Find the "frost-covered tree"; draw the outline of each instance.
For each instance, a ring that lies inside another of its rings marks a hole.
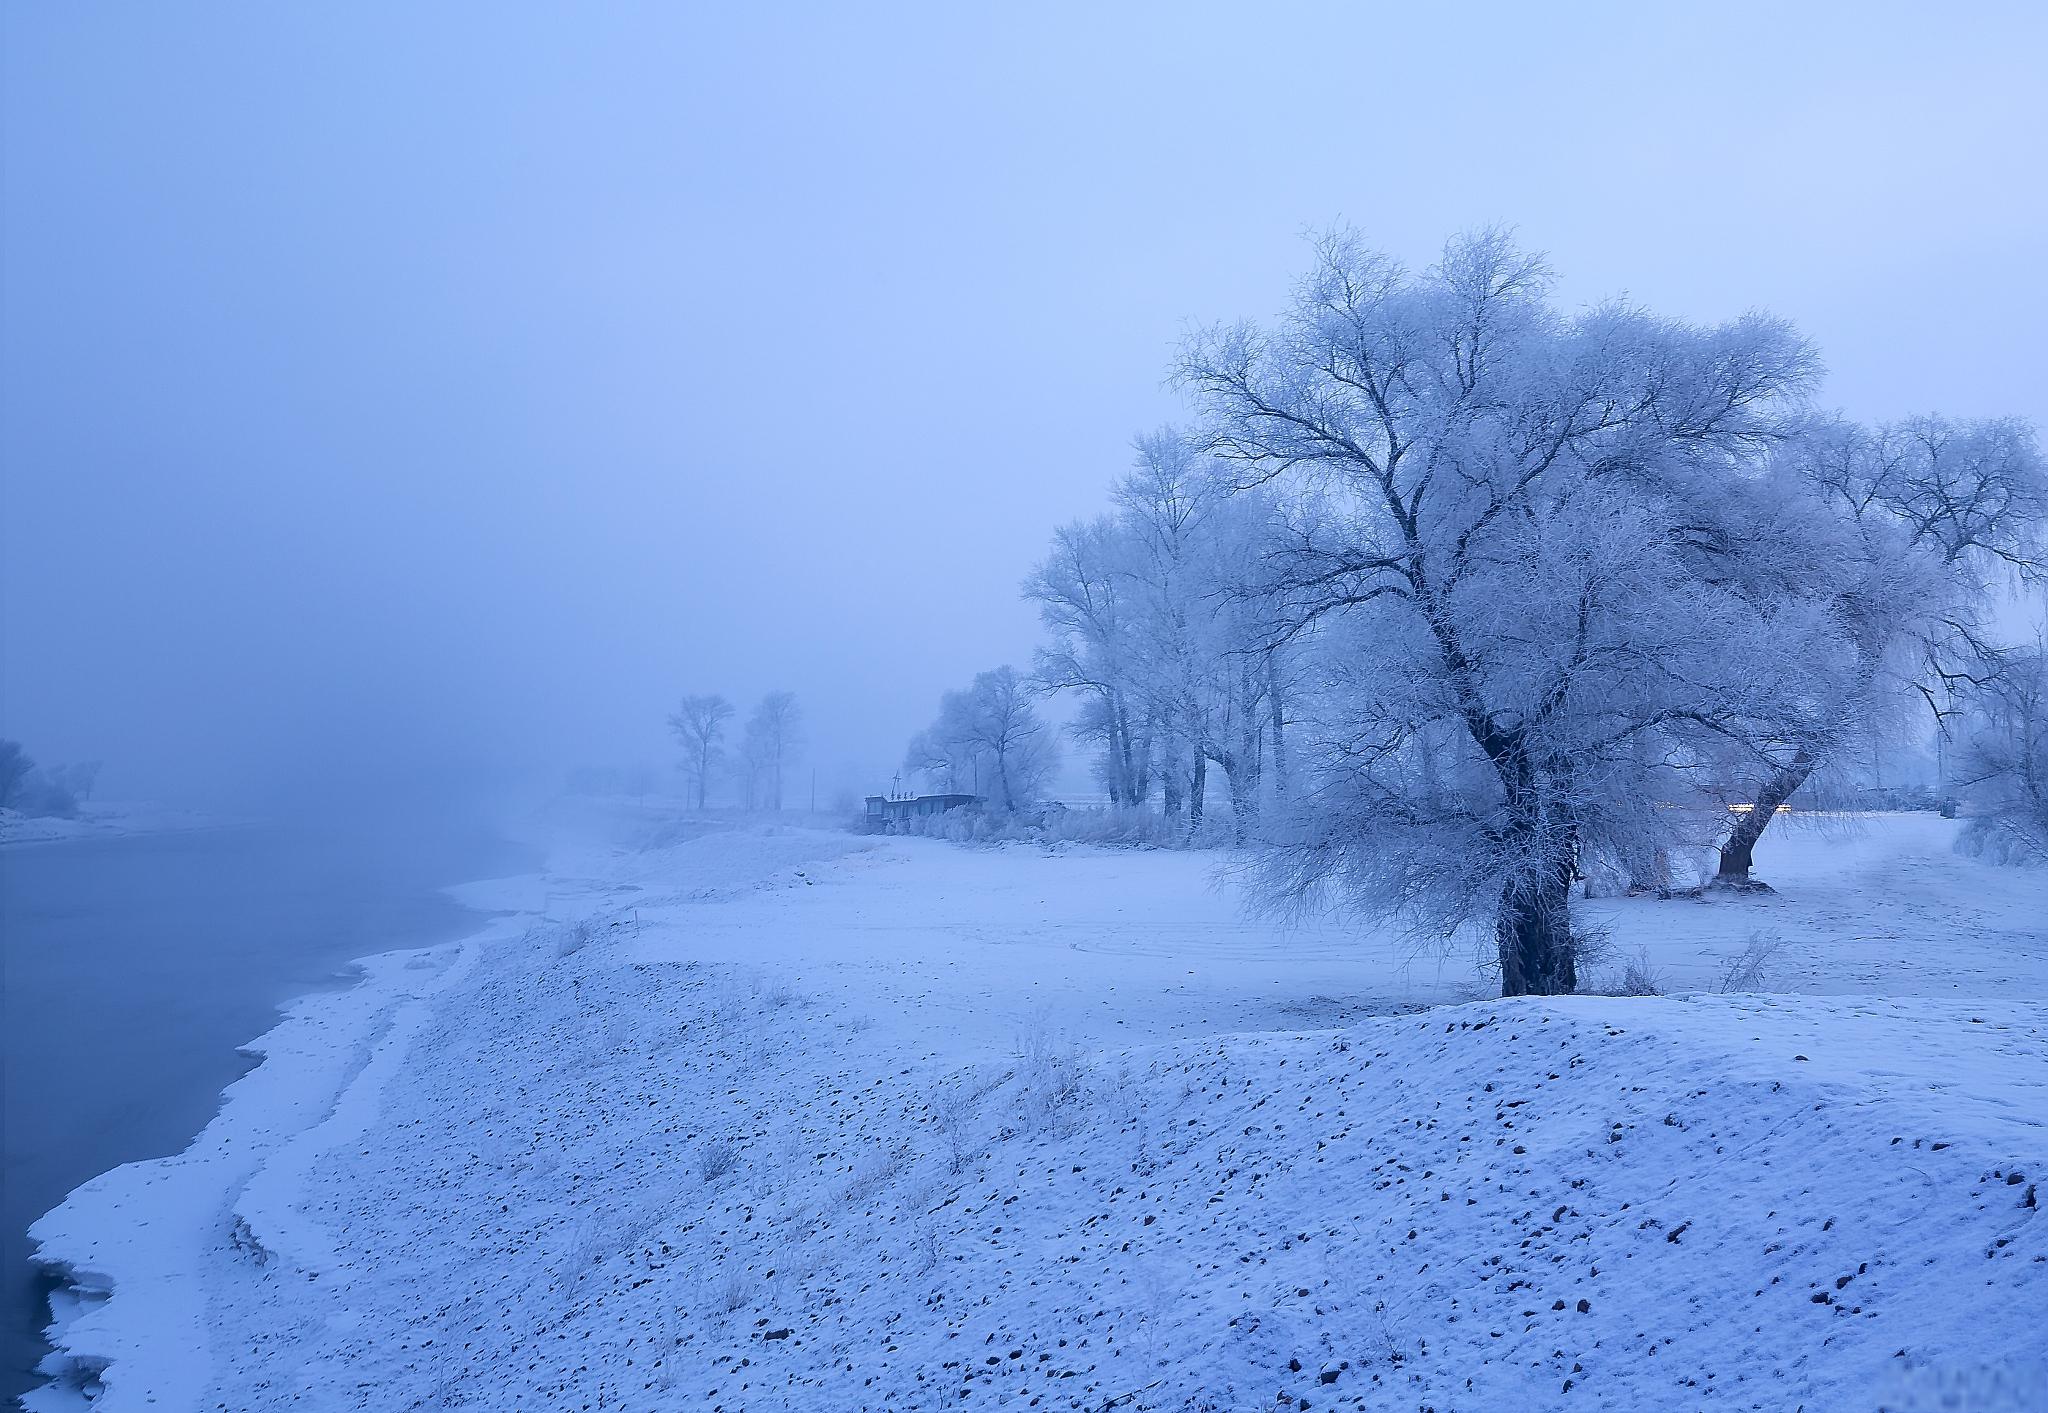
[[[1993,583],[2011,572],[2033,575],[2041,564],[2044,520],[2048,520],[2048,472],[2031,428],[2016,419],[1955,421],[1930,415],[1869,429],[1838,420],[1816,422],[1780,446],[1774,485],[1780,519],[1796,521],[1801,551],[1769,562],[1756,555],[1715,557],[1733,563],[1725,577],[1756,599],[1809,598],[1838,622],[1854,650],[1855,673],[1828,710],[1817,714],[1820,731],[1780,741],[1748,772],[1741,792],[1749,802],[1721,846],[1719,876],[1723,882],[1748,882],[1756,845],[1780,807],[1821,770],[1887,727],[1887,705],[1916,690],[1941,716],[1956,691],[1988,675],[1993,655],[1982,623]]]
[[[984,795],[998,808],[1009,812],[1028,805],[1044,788],[1057,766],[1057,748],[1052,730],[1036,709],[1028,681],[1008,665],[978,674],[969,688],[944,693],[936,722],[912,739],[905,765],[946,790]]]
[[[1202,750],[1221,770],[1228,785],[1235,839],[1243,844],[1255,831],[1267,790],[1284,797],[1286,682],[1293,664],[1267,588],[1272,558],[1278,551],[1279,509],[1262,488],[1253,487],[1230,493],[1204,525],[1194,565],[1199,607],[1194,635],[1200,708],[1193,719]]]
[[[1098,771],[1115,805],[1143,803],[1157,777],[1166,813],[1200,826],[1210,764],[1220,766],[1229,784],[1235,827],[1242,834],[1257,820],[1267,757],[1280,749],[1280,653],[1255,588],[1269,508],[1258,492],[1238,493],[1232,479],[1178,431],[1168,429],[1138,439],[1134,467],[1115,487],[1115,514],[1058,532],[1053,553],[1025,585],[1054,639],[1035,662],[1040,682],[1084,695],[1072,733],[1103,751]]]
[[[17,804],[24,784],[35,764],[19,743],[12,740],[0,739],[0,808],[12,808]]]
[[[54,786],[76,803],[88,801],[94,792],[103,763],[97,760],[73,762],[53,768],[48,772]]]
[[[1971,846],[2010,860],[2048,863],[2048,648],[2039,643],[2004,655],[1966,700],[1956,755],[1955,783],[1971,801],[1974,814],[1964,839]]]
[[[724,754],[723,739],[726,726],[735,712],[731,703],[719,693],[684,696],[677,711],[668,720],[684,752],[683,770],[698,811],[705,810],[709,780],[718,768]]]
[[[1126,566],[1139,623],[1136,659],[1140,695],[1156,728],[1166,813],[1176,815],[1185,810],[1191,830],[1201,824],[1206,794],[1209,724],[1214,686],[1205,638],[1206,620],[1215,607],[1206,594],[1214,582],[1206,576],[1209,527],[1227,499],[1228,484],[1215,477],[1181,433],[1167,429],[1138,439],[1134,469],[1117,484],[1114,498],[1130,549]]]
[[[766,693],[750,714],[742,734],[741,759],[746,807],[751,810],[760,805],[777,812],[783,808],[785,770],[801,743],[801,714],[794,694],[785,690]]]
[[[1024,584],[1025,597],[1035,601],[1053,641],[1034,655],[1034,675],[1047,687],[1080,693],[1083,702],[1070,728],[1071,734],[1101,751],[1097,773],[1115,807],[1141,805],[1150,794],[1153,756],[1152,722],[1139,673],[1142,644],[1134,572],[1136,548],[1126,526],[1113,516],[1102,516],[1091,522],[1078,522],[1056,530],[1051,552]]]
[[[1690,564],[1668,486],[1683,479],[1751,477],[1815,375],[1811,352],[1784,324],[1758,316],[1697,328],[1614,303],[1569,316],[1550,306],[1548,269],[1496,231],[1451,241],[1437,267],[1415,274],[1343,231],[1317,241],[1314,266],[1278,325],[1216,327],[1188,341],[1178,375],[1202,412],[1208,450],[1237,464],[1243,483],[1276,483],[1290,492],[1284,547],[1267,557],[1275,593],[1315,635],[1316,663],[1295,762],[1309,776],[1283,836],[1264,856],[1267,898],[1293,902],[1332,890],[1365,910],[1394,910],[1443,935],[1472,920],[1489,924],[1504,994],[1570,992],[1578,980],[1568,897],[1584,850],[1639,858],[1693,811],[1659,808],[1696,785],[1690,764],[1726,747],[1744,748],[1807,711],[1794,678],[1840,655],[1833,626],[1806,602],[1759,606],[1703,581]]]
[[[1139,439],[1137,468],[1119,484],[1116,498],[1140,552],[1136,557],[1144,616],[1145,683],[1154,714],[1186,761],[1185,798],[1190,828],[1201,825],[1209,764],[1219,766],[1228,784],[1235,832],[1244,839],[1259,814],[1268,750],[1281,747],[1273,698],[1282,674],[1279,626],[1272,619],[1264,582],[1274,544],[1277,508],[1264,488],[1239,486],[1234,476],[1183,432],[1171,428]]]

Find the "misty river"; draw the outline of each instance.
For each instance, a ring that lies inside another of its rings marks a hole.
[[[252,1064],[236,1048],[272,1027],[280,1004],[307,991],[345,983],[345,963],[359,955],[453,939],[480,925],[480,918],[438,891],[441,886],[530,868],[525,852],[472,825],[412,822],[403,827],[246,827],[0,848],[0,1149],[5,1149],[0,1201],[1,1400],[8,1404],[32,1383],[47,1314],[47,1281],[29,1265],[26,1227],[75,1186],[120,1163],[178,1152],[212,1118],[221,1091]]]

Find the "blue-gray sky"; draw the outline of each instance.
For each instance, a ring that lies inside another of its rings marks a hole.
[[[1274,312],[1303,261],[1302,231],[1341,218],[1420,263],[1456,228],[1505,221],[1554,258],[1572,301],[1622,292],[1666,313],[1709,320],[1761,305],[1795,320],[1825,351],[1830,400],[1856,415],[2021,413],[2048,423],[2040,340],[2048,322],[2047,8],[2036,5],[892,6],[83,5],[9,6],[5,23],[0,556],[0,728],[46,759],[105,757],[111,793],[236,795],[587,760],[670,762],[660,722],[681,691],[794,688],[810,706],[814,756],[831,780],[882,781],[942,688],[1031,649],[1036,623],[1015,589],[1055,523],[1097,509],[1134,433],[1175,413],[1161,377],[1185,323]]]

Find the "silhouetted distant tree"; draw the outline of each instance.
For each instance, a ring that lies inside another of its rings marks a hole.
[[[743,751],[749,771],[748,805],[751,809],[757,799],[764,799],[768,809],[779,811],[783,807],[785,770],[801,743],[801,716],[794,693],[776,690],[765,695],[748,718],[743,739]]]
[[[683,697],[678,711],[668,720],[684,750],[683,768],[694,797],[694,807],[700,811],[705,809],[709,779],[723,756],[723,737],[726,724],[734,714],[734,708],[721,694],[702,694]]]
[[[34,763],[17,741],[0,739],[0,808],[13,807],[22,794],[25,781],[34,767]]]

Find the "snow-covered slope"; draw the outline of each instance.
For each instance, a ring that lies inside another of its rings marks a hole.
[[[1009,1063],[943,1073],[900,1064],[877,1034],[819,1003],[731,984],[690,966],[611,968],[592,958],[567,1007],[510,977],[478,996],[477,1028],[436,1037],[429,1080],[360,1151],[328,1169],[305,1216],[340,1240],[333,1252],[241,1268],[223,1344],[254,1353],[216,1395],[232,1407],[395,1407],[422,1396],[492,1407],[939,1408],[974,1403],[1092,1409],[1128,1393],[1134,1408],[1317,1406],[1865,1408],[1919,1380],[2021,1378],[2048,1291],[2048,1239],[2035,1184],[2048,1165],[2040,1007],[1744,1000],[1477,1003],[1310,1036],[1245,1036],[1103,1055],[1037,1043]]]
[[[2048,1406],[2038,1332],[2048,1311],[2048,1241],[2036,1188],[2048,1169],[2048,1008],[2021,984],[1992,999],[1766,996],[1483,1002],[1414,1009],[1466,978],[1409,964],[1392,941],[1250,924],[1185,856],[986,850],[780,831],[687,839],[644,853],[584,852],[524,895],[552,915],[512,920],[488,943],[422,958],[402,987],[364,987],[303,1064],[297,1103],[232,1102],[180,1169],[115,1173],[46,1223],[52,1254],[113,1276],[116,1297],[65,1334],[82,1364],[109,1356],[107,1408],[1276,1408],[1868,1408]],[[1972,937],[2016,952],[2000,975],[2038,976],[2048,939],[1969,863],[1900,842]],[[1737,903],[1639,909],[1661,962],[1709,968],[1721,944],[1755,929]],[[1820,856],[1763,909],[1810,919],[1799,946],[1849,948],[1823,921],[1843,900]],[[1683,955],[1657,921],[1722,918]],[[180,1180],[191,1196],[170,1214],[149,1185]],[[1890,926],[1874,903],[1855,936]]]

